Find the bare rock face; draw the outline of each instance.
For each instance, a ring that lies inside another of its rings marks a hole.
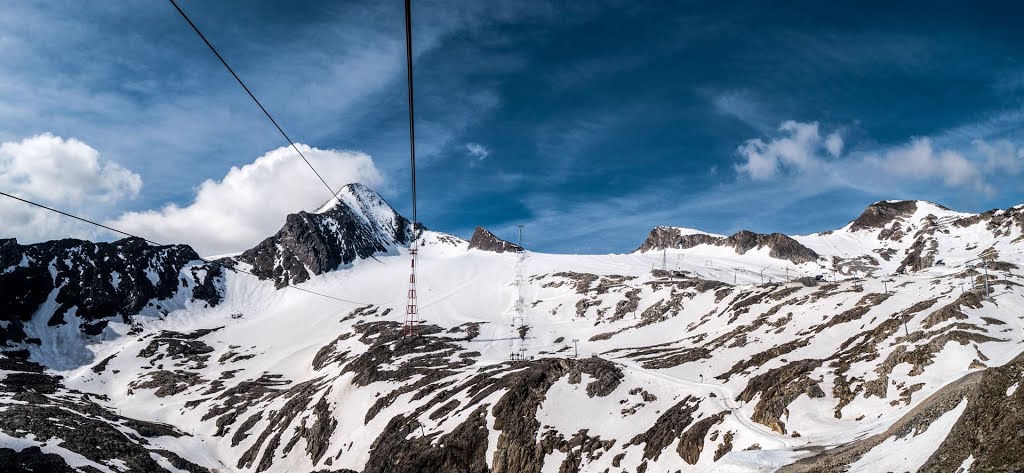
[[[818,383],[807,375],[822,364],[821,360],[808,359],[789,363],[779,368],[772,369],[763,374],[753,377],[738,398],[744,402],[750,402],[759,394],[759,400],[754,409],[752,420],[767,426],[780,434],[787,434],[785,424],[781,419],[785,414],[790,403],[800,396],[805,394],[812,398],[821,398],[825,396]]]
[[[943,387],[916,406],[884,432],[879,434],[826,450],[781,468],[780,472],[794,473],[815,472],[842,472],[872,449],[888,439],[901,439],[927,430],[935,420],[964,401],[968,404],[945,439],[917,471],[932,473],[956,471],[969,456],[973,458],[972,471],[999,472],[1024,471],[1024,413],[1021,407],[1024,399],[1024,390],[1010,389],[1024,382],[1024,353],[1005,365],[972,373]]]
[[[788,260],[797,264],[816,261],[818,258],[818,254],[786,235],[780,233],[760,234],[743,230],[726,239],[727,245],[736,249],[737,253],[742,254],[750,250],[766,247],[770,248],[769,255],[775,258]]]
[[[850,230],[854,231],[880,229],[884,227],[896,219],[910,217],[917,209],[918,205],[918,201],[880,201],[874,203],[867,207],[861,215],[851,223]]]
[[[752,250],[766,247],[770,249],[769,255],[775,258],[788,260],[797,264],[816,261],[820,255],[790,237],[781,233],[763,234],[742,230],[728,237],[719,236],[702,233],[687,233],[677,228],[669,227],[657,227],[651,231],[648,237],[636,251],[646,251],[666,249],[686,249],[695,247],[699,245],[707,245],[731,247],[740,255]]]
[[[1012,389],[1013,394],[1007,394],[1012,386],[1019,386],[1024,380],[1024,355],[1018,355],[1014,360],[1003,366],[986,369],[982,373],[979,381],[967,396],[968,406],[952,429],[950,434],[919,471],[926,472],[954,471],[969,455],[976,459],[972,471],[1024,471],[1024,398],[1024,389]]]
[[[990,210],[986,212],[957,219],[951,223],[957,227],[963,228],[983,222],[986,222],[986,228],[991,231],[997,237],[1003,237],[1010,236],[1014,229],[1024,233],[1024,205],[1019,205],[1005,210],[997,209]],[[1019,235],[1012,241],[1015,243],[1024,241],[1024,235]]]
[[[486,229],[478,226],[475,230],[469,244],[468,248],[498,253],[513,252],[518,252],[524,250],[521,246],[509,242],[498,237]]]
[[[69,466],[62,456],[52,453],[45,453],[41,451],[40,447],[35,446],[19,451],[8,448],[0,448],[0,465],[4,465],[6,471],[10,473],[27,473],[41,471],[56,473],[73,473],[77,471]]]
[[[41,366],[27,360],[28,351],[0,351],[0,365],[6,374],[0,381],[0,399],[6,408],[0,419],[0,432],[10,436],[51,445],[63,454],[44,453],[37,447],[29,447],[19,450],[0,448],[0,472],[46,472],[101,471],[92,467],[72,468],[65,461],[68,453],[98,464],[109,464],[113,461],[121,461],[126,471],[169,472],[161,463],[173,465],[173,471],[206,472],[211,470],[186,460],[175,453],[156,447],[149,439],[160,437],[181,438],[187,434],[169,425],[130,418],[121,416],[89,395],[66,387],[61,376],[45,373]]]
[[[13,239],[0,240],[0,321],[10,322],[6,328],[0,328],[0,341],[20,342],[26,338],[22,327],[54,292],[57,308],[49,316],[48,324],[52,326],[65,324],[65,315],[71,312],[85,321],[80,330],[89,335],[98,335],[111,317],[119,316],[126,321],[150,306],[155,311],[165,310],[157,302],[172,298],[184,290],[192,300],[201,300],[214,307],[223,297],[223,268],[217,264],[201,264],[199,255],[188,245],[153,246],[138,238],[128,238],[110,243],[100,243],[71,239],[58,240],[22,246]]]
[[[666,249],[688,249],[702,244],[715,245],[722,240],[722,237],[703,233],[686,233],[675,227],[670,227],[660,226],[652,229],[647,238],[637,251],[646,251]]]
[[[252,265],[252,273],[263,279],[272,279],[278,288],[306,281],[311,277],[335,270],[358,259],[367,258],[377,254],[397,251],[397,247],[411,242],[413,237],[410,221],[399,214],[375,192],[360,184],[349,184],[343,188],[336,198],[315,213],[303,212],[289,215],[282,229],[255,247],[242,253],[237,259]]]

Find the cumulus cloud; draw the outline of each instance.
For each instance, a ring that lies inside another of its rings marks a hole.
[[[46,133],[19,140],[0,143],[0,190],[27,199],[93,217],[103,214],[119,203],[137,196],[142,186],[142,180],[139,175],[111,161],[102,159],[99,152],[87,144],[73,138],[67,139]],[[0,200],[0,219],[3,236],[18,238],[28,243],[58,237],[71,237],[92,238],[99,234],[98,230],[50,212],[8,199]]]
[[[890,177],[918,180],[940,179],[947,187],[967,187],[990,193],[992,189],[986,182],[976,163],[969,160],[958,151],[936,149],[929,138],[917,138],[907,145],[893,149],[881,154],[874,154],[863,157],[864,164],[885,173]]]
[[[781,123],[778,129],[782,136],[767,141],[757,138],[748,140],[736,150],[745,161],[737,165],[737,171],[756,180],[765,180],[773,178],[783,171],[791,171],[799,173],[807,173],[820,166],[824,158],[823,152],[835,158],[842,150],[842,140],[838,133],[833,133],[824,138],[820,135],[818,122],[806,123],[791,121]]]
[[[279,230],[288,214],[303,210],[312,211],[329,199],[327,191],[289,146],[271,151],[242,167],[232,167],[222,180],[206,180],[199,187],[192,203],[186,207],[170,204],[159,210],[125,213],[107,224],[136,234],[147,235],[156,241],[189,243],[201,254],[208,255],[240,251],[250,247]],[[378,186],[383,180],[371,157],[365,153],[333,150],[323,150],[299,144],[301,151],[336,190],[346,183],[358,182],[371,186]]]
[[[465,145],[469,155],[479,160],[483,160],[490,154],[490,150],[488,148],[481,144],[473,142],[470,142]]]
[[[736,149],[741,161],[734,167],[739,174],[755,180],[766,181],[782,177],[821,179],[831,177],[855,187],[883,192],[891,191],[891,185],[908,182],[938,182],[948,188],[971,190],[993,195],[994,189],[987,178],[997,175],[1015,175],[1024,171],[1024,149],[1006,140],[991,142],[975,139],[970,146],[960,149],[939,146],[929,137],[914,138],[904,144],[877,151],[845,153],[845,143],[838,131],[823,135],[817,122],[786,121],[779,126],[777,137],[749,139]]]

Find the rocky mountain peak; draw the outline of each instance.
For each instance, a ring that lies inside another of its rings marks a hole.
[[[340,205],[344,205],[349,207],[370,210],[376,209],[393,210],[387,202],[377,193],[366,185],[359,183],[351,183],[342,187],[334,197],[323,204],[314,213],[325,213]]]
[[[894,221],[909,218],[919,211],[925,211],[931,213],[953,213],[949,208],[932,202],[916,200],[888,200],[876,202],[868,206],[860,216],[851,222],[849,230],[854,231],[880,229],[885,227]]]
[[[723,236],[694,231],[689,229],[678,227],[660,226],[651,230],[647,238],[636,251],[642,252],[647,251],[667,249],[687,249],[702,244],[714,244],[724,238]]]
[[[498,253],[523,251],[522,247],[516,244],[511,243],[498,237],[483,227],[477,226],[467,248]]]
[[[896,219],[909,217],[917,211],[918,205],[918,201],[878,201],[868,206],[860,216],[851,222],[850,227],[850,231],[855,231],[877,229],[883,228]]]
[[[742,230],[725,239],[726,246],[732,246],[740,255],[750,250],[766,247],[770,249],[769,256],[790,261],[797,264],[812,262],[818,259],[818,254],[790,237],[782,233],[760,234],[746,230]]]
[[[659,226],[652,230],[646,239],[636,251],[642,252],[669,249],[687,249],[702,245],[732,247],[739,255],[751,250],[766,247],[770,249],[769,255],[775,258],[788,260],[797,264],[818,260],[818,254],[790,237],[781,233],[761,234],[746,230],[742,230],[728,237],[695,231],[683,228]]]
[[[242,253],[236,259],[252,265],[252,272],[263,279],[273,279],[277,287],[304,282],[312,276],[334,270],[345,264],[380,253],[396,253],[398,247],[408,244],[413,239],[410,221],[398,213],[378,194],[368,187],[357,183],[344,186],[335,197],[313,213],[303,211],[287,216],[284,226],[273,236],[269,237],[255,247]]]

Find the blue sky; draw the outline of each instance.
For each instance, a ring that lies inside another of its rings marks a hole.
[[[952,2],[852,4],[740,2],[414,2],[420,217],[428,227],[467,237],[478,224],[511,238],[516,224],[525,223],[526,245],[536,250],[560,252],[623,252],[635,249],[654,225],[679,225],[725,234],[743,229],[803,233],[841,227],[874,200],[899,198],[932,200],[958,210],[980,211],[1024,203],[1024,132],[1024,31],[1017,23],[1024,12],[1012,3],[974,6]],[[122,214],[192,206],[206,181],[223,182],[232,167],[244,167],[285,143],[168,3],[132,0],[107,4],[72,2],[17,2],[0,13],[0,138],[12,163],[26,150],[63,149],[72,138],[96,151],[105,198],[76,209],[93,217],[123,223],[150,236],[220,250],[232,243],[210,244],[187,228],[165,232],[161,225],[139,226]],[[372,173],[342,166],[326,179],[336,187],[353,178],[368,180],[401,212],[408,213],[408,159],[401,2],[183,2],[186,10],[295,140],[321,150],[364,152],[372,161]],[[321,186],[310,173],[303,182],[261,183],[267,201],[296,193],[295,210],[312,207],[324,200],[298,191]],[[17,216],[5,231],[23,239],[55,238],[75,231]],[[83,201],[58,198],[39,186],[15,191],[56,204]],[[264,226],[278,227],[286,210],[269,213]],[[48,147],[24,141],[44,134],[58,141]],[[240,250],[254,237],[239,236]]]

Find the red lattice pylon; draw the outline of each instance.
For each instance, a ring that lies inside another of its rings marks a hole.
[[[416,264],[418,249],[415,240],[410,248],[411,264],[411,270],[409,278],[409,282],[408,297],[406,309],[406,320],[403,329],[403,336],[408,337],[412,337],[417,335],[419,321],[416,288]]]

